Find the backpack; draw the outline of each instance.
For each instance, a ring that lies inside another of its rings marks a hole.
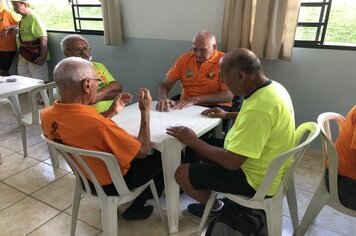
[[[224,199],[224,207],[215,219],[210,222],[207,229],[206,236],[264,236],[268,235],[267,228],[266,215],[264,211],[259,209],[253,209],[242,206],[228,199]]]

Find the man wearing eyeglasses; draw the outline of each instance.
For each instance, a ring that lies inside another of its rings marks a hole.
[[[170,109],[182,109],[194,105],[201,105],[211,107],[215,107],[217,106],[225,110],[229,110],[233,96],[231,92],[225,84],[221,83],[220,79],[218,62],[224,53],[217,50],[217,46],[215,37],[213,33],[205,31],[200,31],[194,36],[193,41],[192,50],[180,56],[168,72],[165,79],[159,84],[158,93],[158,101],[156,109],[159,111],[167,111]],[[169,98],[168,93],[179,79],[182,84],[182,92],[179,101],[174,101]]]
[[[98,88],[98,76],[94,67],[89,61],[78,57],[72,57],[61,60],[54,69],[53,77],[60,94],[60,100],[55,102],[52,106],[48,107],[41,112],[41,124],[46,137],[56,142],[85,149],[112,153],[116,158],[125,181],[129,189],[134,189],[153,179],[159,196],[162,192],[164,187],[161,156],[157,150],[151,153],[150,136],[150,114],[152,98],[148,89],[142,88],[138,91],[138,99],[141,116],[141,124],[137,138],[132,136],[110,119],[99,114],[95,108],[87,106],[95,101]],[[126,220],[139,220],[148,218],[153,213],[153,207],[145,204],[147,200],[153,198],[150,189],[146,188],[121,215]],[[108,196],[116,196],[118,193],[106,167],[102,162],[89,158],[84,160],[92,171]],[[132,98],[129,94],[121,93],[114,102],[115,114],[119,113]],[[94,185],[90,183],[93,190]]]
[[[91,105],[97,108],[98,112],[102,114],[105,117],[109,117],[111,118],[114,114],[113,100],[122,92],[122,85],[117,81],[113,77],[108,70],[102,63],[96,62],[92,62],[92,63],[96,70],[101,80],[99,84],[95,102]],[[91,61],[92,58],[88,41],[80,35],[72,34],[73,35],[68,35],[61,40],[61,46],[63,53],[66,57],[80,57],[89,61]]]

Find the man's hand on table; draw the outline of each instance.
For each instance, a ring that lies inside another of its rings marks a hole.
[[[216,107],[214,108],[210,108],[205,110],[201,113],[202,115],[214,118],[220,118],[225,119],[226,117],[227,112],[220,108]]]
[[[190,143],[194,142],[195,139],[197,139],[197,137],[193,130],[187,127],[183,126],[171,126],[173,127],[169,127],[166,129],[166,133],[171,136],[172,136],[182,143],[189,146]]]
[[[173,108],[176,103],[172,100],[168,98],[160,98],[157,103],[156,108],[157,111],[169,111],[170,108]]]

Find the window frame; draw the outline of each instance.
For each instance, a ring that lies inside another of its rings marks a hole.
[[[322,0],[324,1],[306,2],[301,2],[300,5],[301,9],[303,7],[307,8],[310,7],[320,7],[319,17],[318,22],[299,22],[298,20],[297,27],[313,28],[317,28],[316,31],[314,40],[295,40],[294,47],[313,48],[331,49],[348,50],[356,50],[356,45],[347,45],[347,43],[333,44],[328,44],[324,42],[328,24],[329,20],[330,13],[332,6],[332,0]],[[324,16],[325,13],[325,18]]]
[[[88,4],[78,3],[78,0],[69,0],[70,5],[71,3],[72,14],[72,18],[73,22],[74,30],[61,30],[55,29],[57,30],[51,29],[47,29],[48,32],[68,33],[72,33],[90,35],[104,35],[104,30],[94,30],[82,29],[81,26],[81,22],[84,21],[100,21],[104,22],[102,17],[81,17],[80,14],[80,8],[83,7],[89,8],[91,7],[100,8],[100,10],[102,6],[101,3],[95,4]],[[79,23],[76,22],[78,21]]]

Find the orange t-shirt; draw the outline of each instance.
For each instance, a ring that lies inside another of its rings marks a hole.
[[[139,151],[141,145],[139,141],[130,135],[110,119],[105,118],[99,114],[96,108],[80,104],[62,104],[56,100],[53,106],[44,109],[41,114],[41,124],[45,134],[49,139],[63,143],[72,146],[80,148],[111,153],[115,156],[119,164],[122,174],[125,175],[130,168],[130,164]],[[107,185],[113,183],[105,165],[101,160],[85,158],[86,163],[91,167],[98,180],[101,185]]]
[[[18,25],[19,20],[14,13],[3,7],[1,7],[0,10],[0,33],[6,27],[13,25]],[[1,36],[0,39],[0,51],[15,51],[17,50],[16,41],[16,34],[15,36],[12,32],[8,32],[7,36]]]
[[[356,180],[356,106],[354,106],[348,114],[343,124],[338,137],[336,141],[336,147],[338,154],[339,162],[338,171],[339,175],[346,176],[352,179]]]
[[[181,80],[182,86],[182,94],[180,99],[186,99],[190,97],[199,96],[216,93],[222,91],[230,90],[227,86],[220,81],[219,66],[219,62],[220,58],[224,55],[224,53],[216,50],[210,59],[204,62],[198,67],[195,56],[194,52],[188,52],[180,56],[175,63],[171,68],[166,75],[166,77],[172,80]],[[233,102],[222,102],[215,105],[231,106]]]

